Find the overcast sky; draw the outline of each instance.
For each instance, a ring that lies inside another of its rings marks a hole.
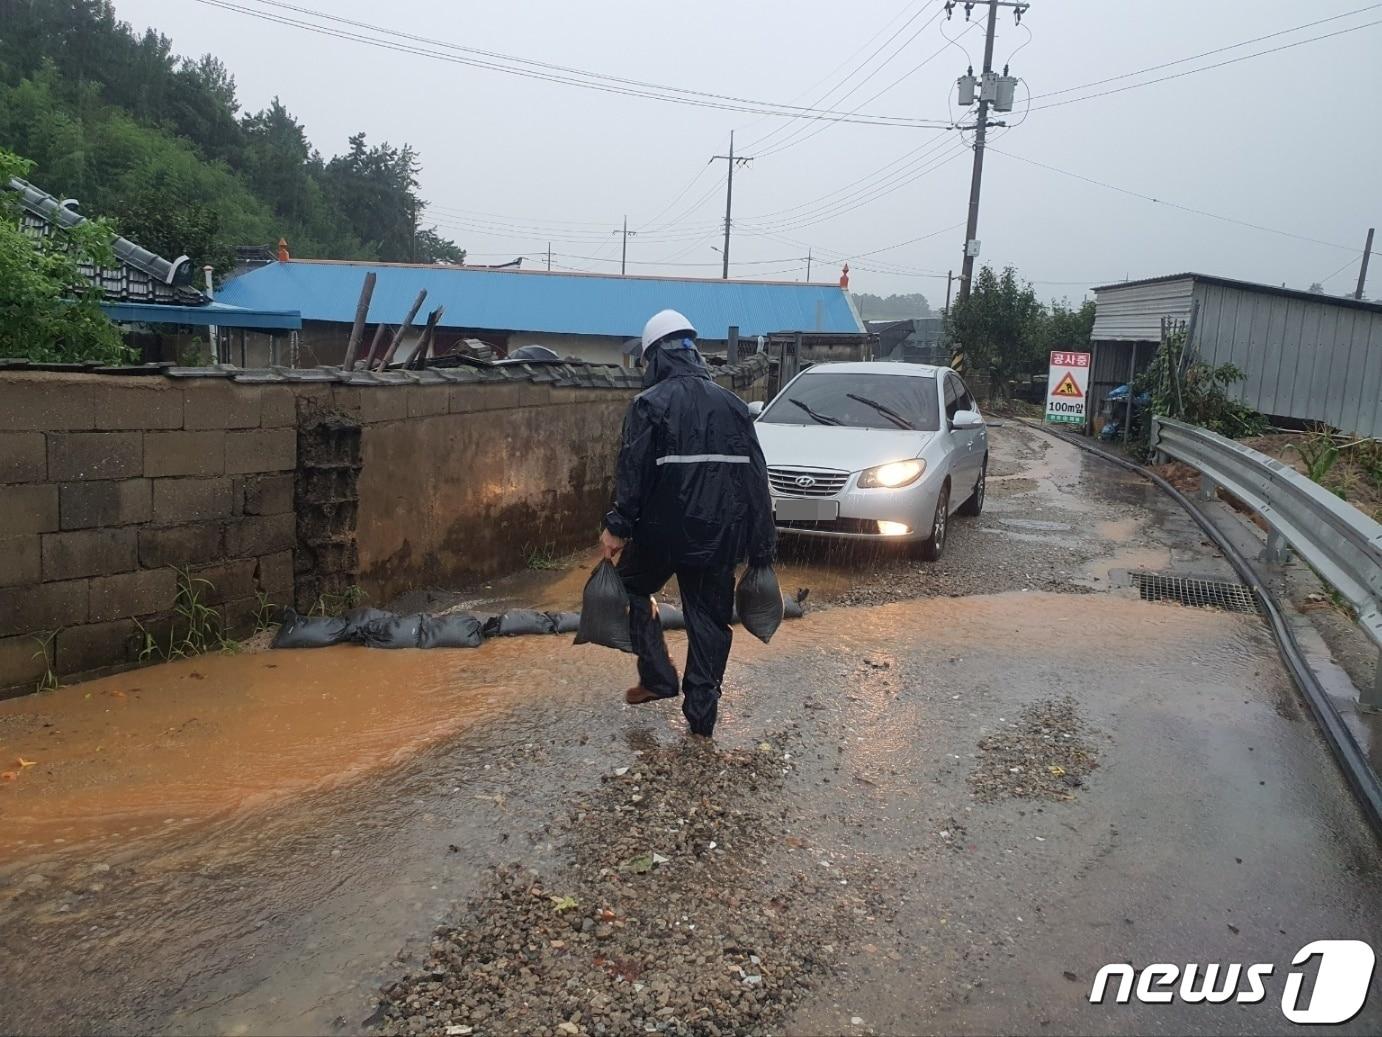
[[[430,217],[480,263],[544,255],[549,238],[557,266],[617,272],[620,221],[628,215],[630,272],[717,276],[724,207],[724,154],[733,129],[738,153],[762,156],[734,176],[733,276],[802,279],[812,250],[812,280],[837,278],[841,259],[851,259],[851,289],[882,294],[921,291],[937,306],[945,300],[945,272],[960,265],[972,157],[956,131],[785,120],[600,93],[388,51],[285,27],[190,0],[116,0],[119,15],[139,29],[155,25],[183,54],[215,53],[235,75],[243,107],[255,111],[278,94],[326,156],[342,150],[350,133],[417,147]],[[995,56],[1024,81],[1010,129],[995,131],[986,164],[979,236],[984,263],[1015,265],[1045,296],[1079,298],[1095,283],[1191,270],[1304,288],[1319,280],[1332,292],[1351,291],[1365,229],[1382,222],[1382,140],[1375,111],[1382,89],[1382,24],[1150,86],[1037,111],[1038,107],[1382,19],[1382,5],[1353,0],[1035,0],[1019,28],[1004,9]],[[647,0],[456,2],[436,0],[294,0],[297,4],[427,38],[661,84],[766,101],[944,122],[954,113],[954,78],[982,60],[982,8],[929,22],[941,0],[854,0],[850,4],[777,0],[659,4]],[[1171,61],[1364,7],[1360,14],[1168,69],[1034,102],[1025,120],[1026,99]],[[1017,161],[1012,154],[1198,210],[1352,248],[1345,250],[1188,213]]]

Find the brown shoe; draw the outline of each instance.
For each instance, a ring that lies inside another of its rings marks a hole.
[[[645,703],[659,699],[661,697],[656,695],[641,685],[637,685],[628,689],[625,694],[625,700],[627,704],[633,705]]]

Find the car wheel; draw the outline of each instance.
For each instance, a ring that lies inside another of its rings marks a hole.
[[[917,552],[921,558],[927,561],[937,561],[942,555],[945,545],[948,528],[950,485],[948,480],[942,487],[938,500],[930,536],[916,545]]]
[[[981,514],[985,500],[986,488],[987,457],[984,458],[978,480],[972,493],[958,509],[958,513],[965,516],[977,516]]]

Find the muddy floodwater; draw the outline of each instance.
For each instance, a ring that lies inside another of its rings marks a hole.
[[[895,918],[830,951],[830,979],[785,1020],[785,1032],[1269,1032],[1281,1030],[1279,1015],[1224,1016],[1088,1005],[1086,982],[1104,961],[1288,960],[1301,944],[1324,936],[1367,938],[1382,918],[1374,844],[1257,617],[1143,602],[1112,579],[1123,568],[1224,572],[1188,520],[1115,472],[1016,430],[996,430],[994,494],[982,517],[956,521],[942,564],[806,546],[784,552],[783,586],[810,586],[816,607],[765,645],[737,631],[716,739],[721,749],[751,751],[789,731],[793,749],[761,810],[793,833],[746,868],[808,868],[819,877],[870,853],[903,875],[881,892]],[[353,647],[204,656],[0,703],[0,853],[0,1032],[354,1033],[366,1028],[380,988],[422,962],[433,926],[463,917],[497,866],[518,862],[560,883],[571,862],[571,808],[655,747],[681,745],[684,726],[674,703],[628,708],[620,693],[634,679],[631,657],[550,636],[493,640],[476,650],[386,651]],[[1035,702],[1067,696],[1087,728],[1099,764],[1058,801],[974,795],[981,749]],[[399,608],[570,608],[578,602],[587,560],[525,573],[470,591],[420,590]],[[1349,1032],[1378,1032],[1376,1011]],[[668,637],[678,663],[686,640]]]

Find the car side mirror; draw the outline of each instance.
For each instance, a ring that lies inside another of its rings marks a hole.
[[[983,418],[977,410],[958,410],[951,419],[951,425],[953,429],[968,429],[980,427],[984,424]]]
[[[763,401],[753,401],[748,403],[748,409],[751,415],[756,417],[763,412],[765,406]]]

